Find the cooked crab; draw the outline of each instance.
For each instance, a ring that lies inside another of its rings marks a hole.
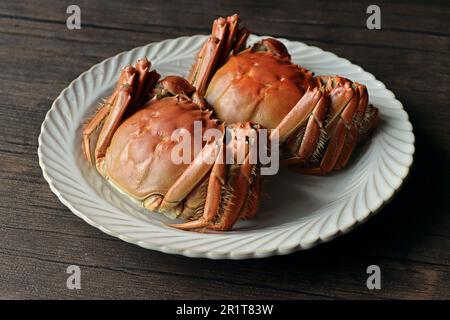
[[[265,39],[249,48],[245,49],[249,33],[245,28],[239,29],[239,17],[235,15],[225,18],[219,18],[214,21],[211,35],[202,47],[192,68],[188,79],[206,99],[220,119],[227,124],[253,121],[267,128],[274,129],[281,124],[287,124],[291,131],[280,134],[280,140],[283,144],[283,156],[288,164],[295,164],[299,171],[308,174],[325,174],[345,166],[358,143],[374,129],[378,121],[378,109],[368,104],[368,94],[365,86],[338,76],[324,76],[314,77],[313,73],[293,63],[287,49],[282,42],[271,38]]]
[[[159,75],[154,71],[150,71],[150,62],[146,59],[140,59],[135,67],[128,66],[123,69],[114,92],[103,104],[83,130],[83,150],[87,159],[94,163],[98,172],[125,193],[139,201],[149,210],[163,213],[173,218],[180,217],[191,221],[173,226],[182,229],[202,229],[229,230],[239,218],[249,218],[255,214],[259,200],[261,181],[259,173],[259,165],[250,161],[253,157],[254,148],[250,148],[247,140],[237,139],[237,133],[240,129],[250,138],[260,127],[247,122],[230,126],[226,129],[229,134],[225,135],[225,126],[216,119],[194,87],[183,78],[171,76],[158,81]],[[175,130],[183,129],[193,135],[195,121],[200,121],[202,130],[201,147],[199,151],[189,147],[188,162],[174,162],[173,153],[178,143],[171,137]],[[216,134],[205,141],[204,134],[209,130],[216,130]],[[231,164],[225,161],[226,156],[231,156],[235,161]],[[244,150],[244,154],[239,154],[238,150]]]

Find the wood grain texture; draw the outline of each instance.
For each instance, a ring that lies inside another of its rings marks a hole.
[[[396,299],[450,298],[450,202],[449,198],[450,128],[449,90],[450,76],[450,6],[444,2],[400,2],[376,1],[382,11],[382,31],[371,31],[365,28],[367,1],[342,1],[331,7],[326,1],[226,1],[223,5],[210,1],[146,1],[78,0],[82,15],[82,30],[69,31],[66,27],[66,7],[73,2],[52,0],[0,2],[0,225],[0,298],[123,298],[127,299],[176,298],[258,299],[262,298],[315,299],[319,298],[342,299],[357,298]],[[372,220],[348,234],[312,250],[269,259],[245,261],[215,261],[192,259],[145,250],[111,237],[88,225],[65,208],[52,193],[42,176],[37,157],[37,140],[41,124],[53,100],[68,83],[92,65],[119,52],[162,39],[208,32],[213,17],[238,12],[252,32],[297,40],[332,51],[364,67],[392,89],[409,113],[417,140],[415,163],[408,181],[398,195]],[[76,292],[66,289],[66,267],[72,264],[80,265],[82,272],[82,289]],[[366,288],[366,267],[372,264],[380,265],[382,272],[382,290],[371,291]]]

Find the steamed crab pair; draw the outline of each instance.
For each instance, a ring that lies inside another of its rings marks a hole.
[[[230,230],[239,218],[250,218],[256,213],[261,193],[261,164],[252,162],[254,148],[241,145],[249,142],[236,139],[237,131],[244,131],[247,137],[253,137],[262,127],[271,130],[268,138],[279,137],[283,160],[303,173],[322,175],[345,166],[358,143],[370,133],[377,123],[378,110],[369,105],[366,87],[341,77],[324,76],[316,77],[309,71],[293,63],[285,46],[277,40],[269,38],[246,49],[246,43],[249,33],[246,29],[240,29],[238,15],[214,20],[211,35],[202,47],[187,79],[171,76],[159,80],[159,74],[150,70],[151,64],[147,59],[139,59],[135,67],[129,66],[123,69],[113,94],[104,103],[83,131],[83,149],[87,158],[95,163],[98,172],[132,197],[141,201],[147,210],[160,212],[172,217],[180,217],[190,221],[172,226],[187,230]],[[201,121],[203,132],[213,128],[221,133],[218,138],[202,141],[202,148],[199,152],[192,148],[189,156],[191,163],[174,163],[170,156],[177,142],[170,139],[174,130],[182,128],[193,134],[195,121]],[[242,161],[229,164],[223,159],[229,155],[235,159],[241,146],[245,151]]]

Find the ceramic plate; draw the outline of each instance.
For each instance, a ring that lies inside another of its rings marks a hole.
[[[392,198],[407,176],[413,160],[414,142],[412,126],[402,105],[388,89],[371,74],[354,64],[329,52],[298,42],[280,39],[287,47],[295,62],[313,71],[318,75],[337,74],[365,84],[368,88],[371,103],[379,108],[381,121],[373,135],[356,154],[346,169],[326,177],[312,177],[295,174],[283,170],[276,176],[269,177],[265,185],[267,194],[256,217],[249,221],[240,221],[232,231],[224,233],[197,233],[177,230],[164,225],[169,219],[159,214],[148,212],[112,187],[84,160],[81,149],[81,136],[82,124],[94,113],[99,101],[110,93],[122,67],[135,62],[139,57],[148,57],[161,75],[176,74],[185,76],[206,36],[197,35],[153,43],[119,54],[96,65],[73,81],[55,100],[42,125],[38,151],[40,164],[45,178],[56,195],[73,213],[108,234],[149,249],[192,257],[201,257],[217,259],[242,259],[287,254],[297,250],[306,249],[344,233],[366,220]],[[259,41],[260,37],[252,35],[249,42]]]

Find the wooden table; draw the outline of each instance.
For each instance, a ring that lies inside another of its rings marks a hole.
[[[449,199],[450,125],[449,93],[450,69],[449,49],[450,6],[430,1],[392,4],[387,1],[375,1],[381,7],[382,30],[367,30],[366,25],[368,2],[342,1],[333,6],[317,1],[239,1],[235,4],[219,5],[212,1],[140,1],[136,3],[107,0],[76,0],[81,9],[82,30],[66,29],[67,6],[73,2],[53,0],[35,2],[16,0],[0,2],[0,268],[0,298],[215,298],[219,299],[270,298],[308,299],[325,298],[386,298],[401,299],[450,298],[450,203]],[[122,51],[163,39],[208,32],[213,17],[239,12],[245,23],[253,32],[298,40],[332,51],[367,69],[394,91],[409,113],[417,140],[415,162],[409,179],[399,194],[374,218],[349,234],[310,250],[285,256],[246,261],[214,261],[187,258],[146,250],[109,236],[83,222],[58,201],[42,176],[37,157],[37,139],[42,121],[52,102],[62,89],[90,66]],[[382,290],[367,290],[366,267],[373,264],[381,266]],[[82,290],[68,290],[66,268],[74,263],[82,269]]]

